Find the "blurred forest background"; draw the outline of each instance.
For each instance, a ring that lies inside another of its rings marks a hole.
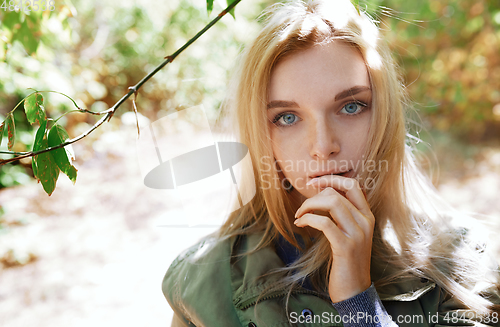
[[[153,192],[142,185],[135,152],[136,129],[131,101],[127,101],[110,121],[74,146],[79,177],[74,187],[65,176],[60,176],[55,193],[49,198],[34,180],[30,158],[0,167],[0,325],[5,326],[48,325],[53,326],[82,325],[163,326],[172,314],[160,291],[161,280],[170,262],[178,253],[212,228],[158,228],[158,223],[175,216],[176,201],[159,192]],[[500,217],[500,205],[496,199],[500,190],[500,2],[496,0],[435,0],[429,1],[372,0],[359,2],[379,21],[400,66],[416,116],[412,133],[421,138],[422,163],[443,195],[456,207],[490,216],[489,224],[495,225]],[[208,16],[205,0],[133,1],[110,1],[55,0],[55,11],[33,12],[23,19],[19,13],[0,9],[0,121],[31,91],[27,88],[59,91],[71,96],[82,107],[97,111],[108,109],[143,77],[215,17],[226,3],[216,1],[213,12]],[[215,122],[232,71],[242,47],[259,30],[258,14],[275,0],[243,0],[236,8],[236,20],[228,15],[144,86],[139,93],[137,104],[142,123],[152,122],[178,109],[203,104],[210,121]],[[28,151],[32,149],[36,129],[29,125],[22,110],[15,111],[17,135],[14,151]],[[99,118],[81,113],[70,113],[59,121],[73,138],[90,128]],[[74,108],[68,99],[58,94],[43,93],[48,116],[55,118]],[[7,150],[7,140],[4,136],[0,149]]]

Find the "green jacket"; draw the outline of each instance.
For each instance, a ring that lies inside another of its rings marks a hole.
[[[256,303],[257,299],[263,290],[276,281],[272,278],[266,278],[255,282],[258,277],[273,269],[284,265],[272,247],[266,247],[250,255],[242,256],[234,256],[255,247],[263,236],[258,234],[245,237],[227,239],[222,241],[205,240],[190,248],[173,261],[162,282],[162,290],[174,312],[172,327],[183,326],[229,327],[242,326],[291,326],[293,322],[297,326],[342,326],[342,319],[327,298],[318,293],[305,289],[297,289],[290,298],[288,316],[284,304],[287,291],[283,290],[276,292]],[[464,311],[462,306],[452,298],[446,295],[434,282],[418,278],[396,283],[378,293],[387,311],[398,326],[500,326],[498,314],[481,317],[470,311]],[[315,318],[316,323],[307,323],[302,314],[305,310],[312,314],[310,318]],[[468,318],[475,318],[475,324]],[[372,263],[372,270],[377,269]]]

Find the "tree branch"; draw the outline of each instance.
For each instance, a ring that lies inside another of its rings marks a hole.
[[[109,109],[105,111],[106,115],[103,117],[87,131],[76,137],[58,145],[34,152],[33,151],[27,152],[0,152],[0,153],[17,155],[16,157],[8,159],[0,159],[0,166],[18,160],[58,149],[76,142],[87,136],[101,125],[107,120],[109,121],[113,116],[116,111],[130,96],[136,94],[139,89],[152,77],[166,65],[172,62],[175,58],[209,29],[238,4],[242,0],[235,0],[215,18],[180,48],[171,55],[164,58],[165,60],[160,64],[151,72],[135,85],[129,88],[129,91],[117,102]],[[83,111],[91,113],[85,109]]]

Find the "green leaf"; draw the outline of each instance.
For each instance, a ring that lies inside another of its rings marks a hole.
[[[33,146],[33,152],[38,151],[47,147],[43,147],[42,141],[46,133],[45,132],[47,121],[44,121],[38,129],[35,136],[35,140]]]
[[[213,9],[213,4],[214,0],[207,0],[207,12],[209,16],[212,11]]]
[[[67,173],[68,169],[70,168],[73,157],[71,149],[67,149],[65,147],[50,151],[55,161],[62,172]],[[54,124],[50,130],[48,136],[48,143],[49,147],[56,146],[64,142],[69,139],[69,135],[61,125]],[[71,145],[66,146],[71,148]]]
[[[15,141],[15,128],[14,117],[12,112],[10,112],[7,116],[7,120],[6,118],[7,123],[8,141],[8,150],[11,152]]]
[[[59,168],[50,152],[46,152],[35,156],[34,159],[34,174],[36,171],[36,176],[40,181],[46,193],[50,196],[54,191],[59,174]],[[45,133],[46,121],[39,129],[35,138],[34,151],[44,149],[48,147],[48,143],[47,134]]]
[[[72,182],[74,184],[75,184],[77,176],[77,169],[73,166],[71,166],[67,173],[67,175]]]
[[[233,6],[233,10],[232,8],[229,12],[235,20],[235,9]],[[226,2],[228,6],[234,2],[236,0],[226,0]]]
[[[71,145],[68,145],[63,148],[61,148],[51,151],[50,153],[60,170],[69,177],[73,184],[76,182],[77,169],[72,165],[72,160],[74,160],[74,153]],[[48,145],[51,147],[56,146],[67,141],[69,138],[69,136],[65,129],[61,126],[56,124],[50,129],[48,136]]]
[[[16,13],[15,11],[6,11],[2,14],[4,15],[2,22],[2,25],[6,27],[7,29],[12,31],[16,25],[16,24],[20,23],[20,13]]]
[[[38,155],[36,161],[38,177],[39,178],[46,193],[50,196],[54,191],[59,174],[59,169],[53,158],[50,154],[50,152],[46,152]],[[46,138],[43,139],[46,141]]]
[[[352,2],[356,9],[359,15],[360,15],[360,13],[359,0],[352,0]]]
[[[29,55],[31,55],[35,53],[38,47],[39,39],[38,41],[37,32],[39,32],[35,29],[31,30],[28,25],[28,21],[26,19],[21,25],[20,29],[15,33],[14,40],[20,41],[24,46]]]
[[[3,136],[4,131],[5,121],[3,121],[0,125],[0,147],[1,145],[1,144]]]
[[[24,106],[28,122],[31,124],[37,122],[41,125],[46,119],[46,115],[45,110],[43,106],[43,97],[41,93],[36,93],[26,98],[24,102]]]
[[[0,61],[5,61],[6,58],[7,44],[3,39],[0,39]]]
[[[45,132],[47,121],[44,121],[38,129],[36,133],[36,134],[33,146],[33,152],[40,150],[43,148],[43,139],[46,133]],[[38,169],[36,164],[36,160],[37,156],[32,157],[32,165],[33,173],[36,179],[40,180],[38,176]]]

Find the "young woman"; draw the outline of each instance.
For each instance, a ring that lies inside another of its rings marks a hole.
[[[174,311],[173,326],[385,326],[500,325],[498,310],[499,297],[496,265],[486,253],[483,244],[474,240],[473,229],[450,224],[458,214],[447,208],[430,183],[417,168],[405,124],[405,95],[395,65],[376,25],[363,12],[359,13],[348,0],[279,3],[268,10],[264,28],[243,54],[233,99],[227,103],[226,110],[235,113],[240,141],[248,146],[253,164],[253,179],[240,181],[244,185],[256,185],[257,192],[252,201],[232,214],[216,234],[209,236],[177,258],[168,270],[163,282],[163,291]]]

